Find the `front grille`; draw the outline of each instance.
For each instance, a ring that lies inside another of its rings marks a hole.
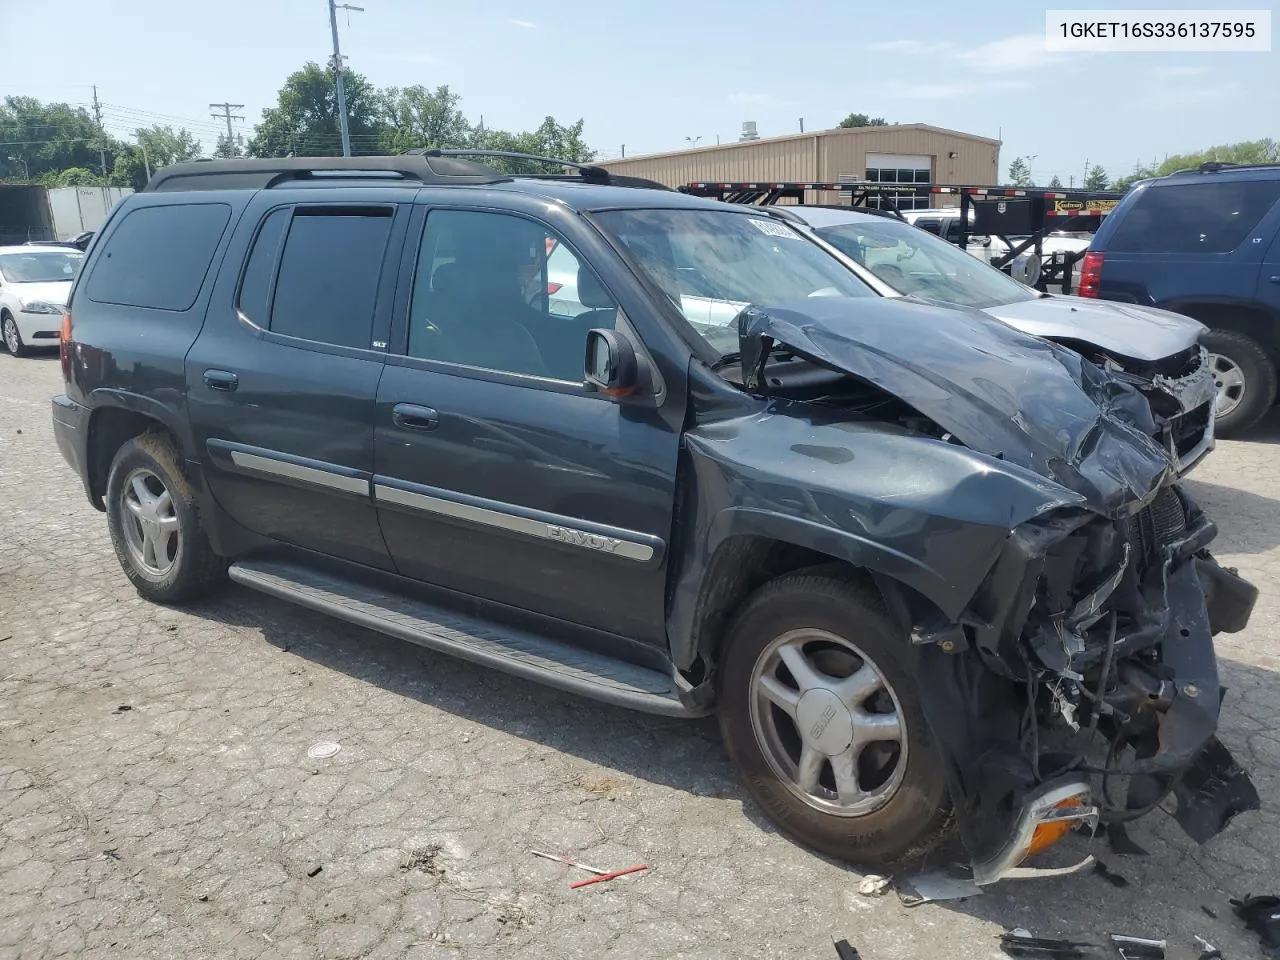
[[[1145,509],[1121,522],[1121,531],[1130,544],[1133,552],[1133,557],[1140,569],[1144,570],[1158,560],[1160,548],[1183,538],[1187,530],[1185,507],[1176,492],[1169,486],[1160,491],[1155,500]]]
[[[1170,421],[1169,430],[1179,458],[1184,457],[1200,444],[1208,430],[1212,407],[1212,403],[1206,403],[1193,410]]]

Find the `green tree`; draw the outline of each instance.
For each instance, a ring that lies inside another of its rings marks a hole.
[[[458,148],[467,146],[471,137],[471,128],[458,105],[461,98],[445,85],[439,86],[433,91],[419,84],[405,88],[386,88],[381,94],[386,125],[379,144],[386,153],[397,154],[419,147],[444,148]]]
[[[1095,164],[1088,171],[1082,185],[1084,190],[1097,191],[1104,191],[1108,189],[1110,181],[1105,170],[1101,165]]]
[[[1035,185],[1031,175],[1030,163],[1022,156],[1015,158],[1010,164],[1008,172],[1009,181],[1011,185],[1021,187],[1031,187]]]
[[[1064,188],[1060,179],[1055,173],[1048,185],[1048,189],[1055,189],[1059,190]]]
[[[838,124],[838,128],[855,128],[881,126],[885,126],[889,124],[883,117],[872,117],[864,113],[851,113]]]
[[[56,186],[75,186],[98,185],[102,184],[102,178],[92,170],[82,167],[73,167],[64,170],[56,175]]]
[[[553,117],[547,116],[536,130],[516,134],[505,131],[479,128],[473,131],[470,146],[476,149],[516,152],[586,163],[593,161],[597,153],[588,147],[582,137],[584,122],[581,118],[575,123],[567,126],[559,124]],[[547,172],[546,164],[492,158],[483,160],[487,164],[509,172]]]
[[[104,147],[109,170],[118,144],[106,136],[84,109],[71,107],[64,103],[44,103],[32,97],[8,96],[0,106],[0,141],[5,144],[2,163],[8,176],[29,176],[34,180],[42,180],[46,174],[57,174],[74,166],[100,170],[99,146]]]
[[[288,156],[341,156],[342,150],[336,91],[336,77],[332,68],[323,68],[309,61],[304,67],[290,75],[279,92],[277,105],[266,109],[246,148],[249,155],[257,157]],[[352,154],[376,154],[386,127],[383,116],[383,98],[364,76],[344,69],[343,79],[348,111]]]
[[[1135,183],[1141,180],[1149,179],[1155,176],[1155,167],[1148,165],[1136,164],[1131,174],[1113,180],[1110,185],[1110,190],[1125,192]]]

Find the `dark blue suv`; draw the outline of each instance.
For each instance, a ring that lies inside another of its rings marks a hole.
[[[1217,434],[1225,436],[1243,431],[1261,419],[1276,402],[1280,334],[1280,164],[1240,166],[1213,162],[1135,186],[1099,229],[1084,262],[1078,294],[1164,308],[1193,317],[1211,328],[1202,341],[1209,348],[1218,390]]]

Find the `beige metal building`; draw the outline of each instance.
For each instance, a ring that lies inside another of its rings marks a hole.
[[[805,182],[833,183],[856,178],[879,183],[996,185],[998,178],[1000,141],[923,124],[900,124],[880,127],[840,128],[766,139],[753,139],[683,151],[615,159],[600,164],[614,173],[649,178],[674,188],[692,182]],[[929,206],[929,198],[920,198],[914,206]],[[898,204],[904,208],[914,205],[908,200]],[[811,202],[828,198],[810,197]]]

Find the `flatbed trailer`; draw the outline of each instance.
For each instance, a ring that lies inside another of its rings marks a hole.
[[[1119,192],[965,185],[885,184],[851,181],[828,183],[798,182],[725,182],[699,181],[678,188],[683,192],[733,203],[773,205],[785,200],[803,205],[811,192],[834,192],[849,200],[837,205],[886,211],[901,217],[900,199],[909,198],[928,198],[930,208],[942,206],[947,200],[958,200],[960,228],[956,243],[966,250],[972,237],[997,237],[1008,249],[990,260],[991,265],[1008,272],[1018,255],[1032,251],[1041,265],[1036,287],[1043,290],[1051,284],[1070,294],[1074,268],[1086,251],[1058,251],[1045,255],[1043,242],[1055,231],[1094,234],[1122,196]]]

